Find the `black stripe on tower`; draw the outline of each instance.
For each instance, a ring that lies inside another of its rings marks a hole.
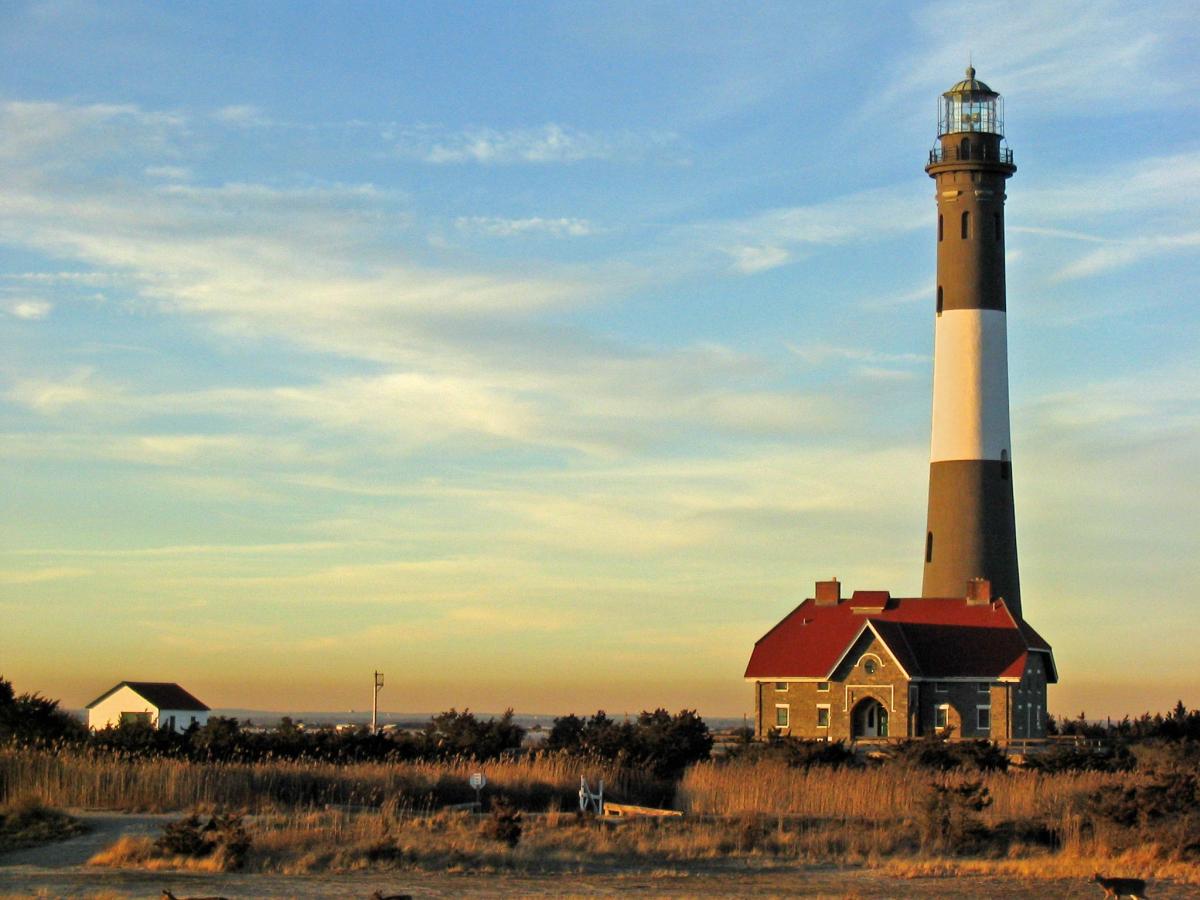
[[[1016,617],[1022,616],[1016,544],[1014,504],[1010,462],[991,460],[948,460],[930,463],[928,525],[922,593],[926,597],[960,597],[965,595],[968,579],[984,576],[990,580],[992,597],[1001,597]]]

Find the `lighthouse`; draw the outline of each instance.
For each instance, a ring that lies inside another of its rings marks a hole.
[[[925,169],[937,186],[937,270],[932,435],[924,577],[921,597],[894,596],[887,590],[855,590],[847,597],[837,579],[816,582],[812,593],[756,642],[744,675],[755,687],[755,736],[783,735],[826,741],[930,736],[998,740],[1041,738],[1047,733],[1047,686],[1059,680],[1051,647],[1022,616],[1017,563],[1008,400],[1004,242],[1005,185],[1016,170],[1003,138],[1002,99],[968,69],[965,78],[939,98],[938,138]]]
[[[968,68],[965,77],[938,98],[938,137],[925,170],[936,184],[937,226],[937,267],[931,456],[922,597],[962,597],[972,579],[987,579],[993,598],[1002,598],[1015,616],[1021,616],[1012,473],[1007,364],[1004,215],[1006,181],[1017,171],[1003,137],[1003,99]]]

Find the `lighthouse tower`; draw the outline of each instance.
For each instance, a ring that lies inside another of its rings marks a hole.
[[[938,139],[925,170],[936,183],[937,223],[937,272],[931,462],[922,597],[963,597],[972,578],[989,580],[992,598],[1002,597],[1015,616],[1021,616],[1013,492],[1007,375],[1004,210],[1006,180],[1017,170],[1003,141],[1003,99],[967,69],[966,78],[947,90],[939,100]]]

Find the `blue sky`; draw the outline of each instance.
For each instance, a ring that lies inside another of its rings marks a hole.
[[[827,577],[904,596],[919,591],[928,456],[934,262],[932,186],[922,168],[936,129],[935,101],[972,59],[981,77],[1006,96],[1006,133],[1018,164],[1007,207],[1010,366],[1019,544],[1026,615],[1055,645],[1063,683],[1050,698],[1055,712],[1114,714],[1200,701],[1192,596],[1198,592],[1197,254],[1200,249],[1197,14],[1186,7],[1128,3],[856,5],[594,4],[81,3],[7,3],[0,11],[0,437],[5,470],[0,546],[0,674],[78,706],[121,678],[179,680],[214,706],[363,708],[371,670],[388,672],[387,709],[633,710],[658,705],[736,716],[752,704],[741,674],[753,641]]]

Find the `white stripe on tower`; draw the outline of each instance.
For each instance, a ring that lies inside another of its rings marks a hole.
[[[1010,460],[1010,443],[1006,328],[1006,314],[999,309],[946,309],[935,321],[935,340],[931,462],[950,460]]]

